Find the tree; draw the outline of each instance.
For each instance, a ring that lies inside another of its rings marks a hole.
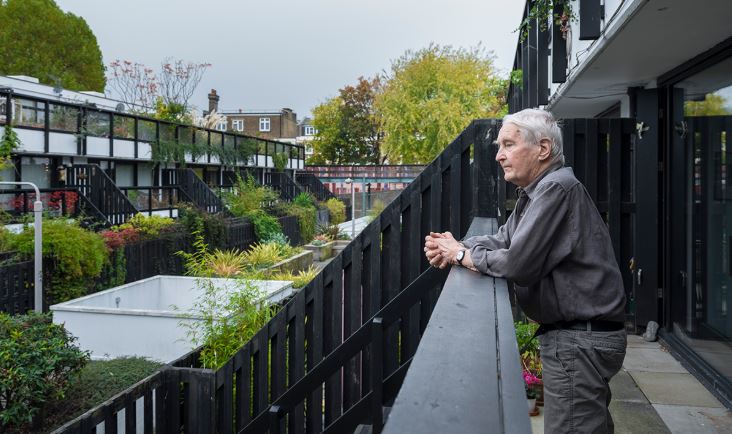
[[[380,160],[380,144],[381,136],[379,122],[373,107],[374,100],[381,87],[381,83],[378,77],[368,80],[359,76],[358,83],[354,86],[349,85],[339,90],[339,96],[330,99],[313,110],[314,117],[313,124],[317,131],[313,141],[314,154],[310,159],[310,164],[378,164]]]
[[[723,96],[711,93],[706,95],[704,100],[700,101],[686,101],[684,104],[684,116],[704,116],[727,115],[731,114],[727,107],[727,100]]]
[[[38,78],[41,83],[60,86],[72,90],[89,90],[103,92],[105,85],[104,67],[101,53],[96,38],[83,18],[62,11],[53,0],[0,0],[0,70],[1,75],[26,75]]]
[[[115,92],[117,97],[127,105],[130,110],[134,111],[151,112],[159,119],[181,122],[190,122],[191,118],[189,100],[200,82],[205,71],[212,64],[204,63],[195,63],[167,58],[162,62],[160,73],[156,74],[153,69],[140,63],[118,59],[110,63],[109,68],[110,73],[109,82],[110,86]]]
[[[497,76],[490,55],[485,55],[480,47],[467,50],[432,44],[426,48],[415,52],[409,51],[392,63],[390,75],[385,77],[384,89],[377,97],[375,103],[376,113],[380,116],[382,128],[385,136],[381,145],[382,154],[391,162],[405,164],[428,163],[442,151],[474,118],[499,117],[506,113],[505,95],[507,81]]]

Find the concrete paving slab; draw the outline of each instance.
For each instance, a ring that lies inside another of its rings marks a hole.
[[[728,433],[732,432],[732,413],[728,410],[724,408],[695,407],[671,405],[654,404],[653,406],[669,428],[671,433],[695,434]]]
[[[627,344],[628,348],[648,348],[659,349],[660,345],[658,341],[650,342],[645,341],[641,336],[637,335],[627,335]]]
[[[723,407],[719,401],[690,374],[686,373],[651,372],[633,371],[629,371],[631,376],[644,394],[652,404],[666,404],[721,408]]]
[[[625,359],[622,366],[628,371],[664,372],[673,373],[686,373],[687,371],[675,358],[668,353],[658,348],[628,348]]]
[[[622,370],[612,378],[610,382],[610,386],[613,400],[631,402],[648,403],[647,399],[628,372]]]
[[[613,400],[610,405],[610,410],[615,426],[615,434],[657,434],[670,432],[664,422],[651,404],[625,401],[617,401]]]
[[[536,416],[530,417],[532,432],[534,434],[544,434],[544,408],[539,406],[540,414]]]

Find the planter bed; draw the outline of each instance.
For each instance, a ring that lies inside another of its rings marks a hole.
[[[273,272],[282,271],[288,271],[294,273],[306,270],[313,264],[313,252],[306,249],[305,251],[277,263],[268,268],[268,270]]]
[[[51,306],[54,323],[63,323],[68,331],[77,338],[80,348],[90,351],[92,359],[107,359],[128,356],[139,356],[167,363],[195,348],[186,335],[188,330],[178,324],[201,321],[202,317],[196,315],[194,304],[203,291],[196,283],[201,278],[178,276],[155,276],[56,305]],[[265,293],[268,301],[277,303],[293,293],[292,282],[282,281],[251,281]],[[236,290],[236,279],[213,278],[214,285],[229,293]]]
[[[328,259],[333,256],[333,250],[335,242],[331,241],[322,245],[318,245],[308,244],[303,246],[304,249],[308,250],[313,252],[313,260],[321,262]]]

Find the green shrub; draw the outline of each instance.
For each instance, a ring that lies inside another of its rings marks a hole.
[[[191,204],[185,203],[179,205],[179,215],[178,220],[184,231],[191,234],[196,233],[201,234],[206,244],[213,248],[223,248],[227,245],[226,232],[226,222],[223,214],[210,214],[199,209]]]
[[[277,233],[281,233],[282,231],[281,225],[276,217],[270,215],[260,208],[247,214],[246,217],[249,218],[253,225],[254,225],[255,233],[258,239],[263,240],[268,238]]]
[[[238,250],[223,250],[215,249],[211,253],[199,232],[194,232],[195,239],[193,243],[194,252],[190,253],[182,251],[176,252],[176,255],[183,257],[185,262],[186,274],[201,277],[235,277],[241,274],[245,271],[247,265],[245,253]]]
[[[345,215],[346,208],[345,204],[341,201],[335,198],[329,198],[325,203],[330,215],[330,223],[333,225],[337,225],[341,223],[345,222],[346,213]]]
[[[316,228],[317,218],[316,214],[317,210],[314,206],[304,206],[298,205],[293,202],[288,208],[288,213],[297,217],[302,241],[307,241],[312,240],[316,233]]]
[[[272,156],[273,164],[274,165],[276,170],[280,172],[284,170],[286,168],[288,159],[288,154],[285,152],[278,152],[280,153],[276,153]]]
[[[269,279],[274,280],[293,281],[293,288],[301,288],[308,284],[312,280],[313,280],[319,271],[312,266],[311,266],[306,270],[302,270],[295,273],[288,271],[281,271],[274,273],[269,276]]]
[[[306,192],[301,192],[296,196],[292,202],[295,205],[302,207],[315,207],[315,199],[310,193]]]
[[[515,322],[516,336],[519,350],[524,349],[524,351],[534,354],[538,356],[539,352],[539,343],[537,338],[532,339],[539,326],[537,323],[533,323]]]
[[[278,200],[279,194],[273,190],[267,187],[257,185],[252,176],[248,176],[245,180],[240,177],[237,178],[233,192],[229,192],[224,195],[224,200],[232,214],[238,217],[249,217],[250,214],[261,209],[263,205]]]
[[[288,237],[283,233],[281,232],[277,232],[279,233],[273,233],[271,234],[266,238],[261,241],[263,243],[274,243],[282,245],[289,245],[290,241]]]
[[[175,229],[175,222],[172,218],[159,216],[155,215],[147,216],[141,213],[138,213],[125,223],[114,227],[111,229],[121,231],[126,229],[133,228],[137,230],[144,238],[155,238],[163,232],[169,232]]]
[[[0,225],[0,252],[4,252],[10,250],[11,241],[13,234],[4,227]]]
[[[32,421],[43,404],[52,400],[63,398],[70,378],[76,374],[88,360],[88,355],[73,344],[75,339],[61,326],[53,324],[50,315],[31,313],[24,315],[11,316],[0,312],[0,427],[11,428],[21,428]]]
[[[58,303],[85,295],[93,285],[94,279],[100,275],[103,267],[108,261],[108,253],[101,235],[81,228],[77,223],[59,220],[43,220],[43,239],[42,244],[43,256],[51,262],[51,267],[43,274],[49,273],[44,278],[47,283],[49,301]],[[34,250],[34,227],[26,227],[22,233],[12,237],[11,248],[18,251],[21,256],[32,258]]]

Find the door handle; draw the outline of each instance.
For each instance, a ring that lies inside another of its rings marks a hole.
[[[639,268],[636,275],[636,282],[637,286],[641,286],[642,284],[642,268]]]

